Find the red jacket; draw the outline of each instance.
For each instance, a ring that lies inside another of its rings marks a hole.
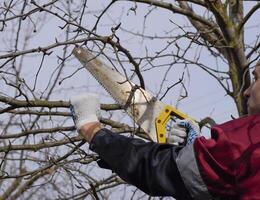
[[[219,125],[213,128],[211,135],[212,139],[208,140],[204,138],[199,138],[195,141],[194,146],[195,154],[196,158],[202,178],[206,185],[210,193],[214,196],[225,197],[229,196],[233,199],[249,200],[260,199],[260,116],[258,115],[251,116],[242,118]]]

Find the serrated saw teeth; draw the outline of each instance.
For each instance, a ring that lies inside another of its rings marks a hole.
[[[81,47],[74,47],[73,53],[76,57],[85,67],[92,75],[104,88],[113,98],[119,105],[123,107],[130,116],[148,135],[153,141],[157,141],[157,137],[155,123],[156,118],[161,111],[167,105],[159,101],[149,93],[136,85],[130,81],[124,76],[114,69],[108,66],[100,60],[95,56],[85,49]]]

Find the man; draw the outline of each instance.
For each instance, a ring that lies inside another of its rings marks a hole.
[[[103,128],[99,121],[96,113],[99,109],[98,97],[94,95],[75,97],[70,100],[73,107],[76,118],[75,122],[80,133],[90,144],[90,149],[97,153],[119,176],[127,182],[134,185],[148,194],[155,196],[172,196],[178,199],[196,199],[200,200],[207,199],[224,199],[249,200],[260,199],[260,100],[260,61],[253,72],[254,80],[250,87],[244,92],[244,96],[248,99],[248,111],[249,115],[241,118],[230,121],[212,128],[211,133],[211,139],[206,139],[203,137],[193,137],[198,135],[198,130],[193,122],[188,120],[182,121],[176,131],[182,132],[184,126],[187,130],[187,134],[189,144],[182,146],[178,146],[171,144],[159,144],[152,142],[145,142],[139,139],[128,138],[114,133],[108,130]],[[179,137],[187,135],[180,134]]]

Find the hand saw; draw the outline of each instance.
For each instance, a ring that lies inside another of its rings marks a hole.
[[[73,53],[75,56],[83,65],[114,99],[118,104],[122,106],[133,120],[137,124],[144,130],[150,138],[152,140],[159,143],[166,143],[166,136],[167,132],[166,128],[167,124],[172,117],[176,117],[180,119],[184,119],[189,118],[188,116],[171,106],[164,103],[158,100],[153,96],[145,90],[139,87],[128,79],[127,77],[121,74],[116,70],[108,66],[95,56],[85,49],[81,47],[76,46],[73,51]]]

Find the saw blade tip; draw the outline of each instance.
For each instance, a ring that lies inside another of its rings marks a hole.
[[[78,54],[81,54],[82,50],[81,52],[81,49],[78,49],[76,50]]]
[[[80,46],[76,45],[73,50],[72,52],[74,53],[81,54],[82,52],[82,48]]]

